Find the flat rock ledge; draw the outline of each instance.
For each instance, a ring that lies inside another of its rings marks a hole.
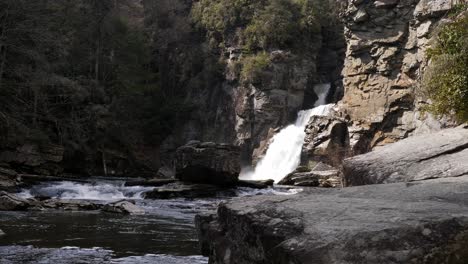
[[[273,263],[279,264],[366,263],[468,263],[468,192],[468,175],[454,178],[444,178],[408,183],[399,183],[352,187],[341,189],[309,189],[298,195],[290,196],[262,196],[234,199],[221,205],[216,212],[196,216],[196,223],[203,255],[209,256],[211,264],[240,264]]]
[[[347,159],[343,163],[343,175],[345,186],[352,186],[372,184],[404,182],[419,181],[423,180],[448,177],[456,177],[468,175],[468,128],[462,126],[455,128],[443,130],[437,133],[411,137],[389,145],[380,148],[366,154],[357,156]]]

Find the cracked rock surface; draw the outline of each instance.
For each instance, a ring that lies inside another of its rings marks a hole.
[[[462,176],[455,178],[445,178],[409,183],[401,183],[361,186],[338,189],[311,189],[299,195],[289,196],[265,196],[241,198],[221,205],[216,213],[209,215],[199,215],[196,220],[202,247],[204,254],[210,257],[210,263],[248,264],[265,263],[309,263],[313,264],[332,263],[468,263],[468,176]]]

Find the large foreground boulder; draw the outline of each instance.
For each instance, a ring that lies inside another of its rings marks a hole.
[[[235,199],[221,205],[215,214],[197,216],[196,221],[203,254],[209,256],[212,264],[258,264],[262,263],[291,264],[316,264],[345,263],[349,264],[382,263],[468,263],[468,175],[456,178],[446,178],[410,183],[400,183],[352,187],[341,189],[310,189],[301,194],[292,196],[261,196]]]
[[[176,171],[176,178],[182,181],[220,185],[233,185],[237,182],[241,167],[240,164],[240,150],[238,147],[225,144],[220,144],[209,142],[202,143],[200,142],[194,141],[177,149],[175,161]]]
[[[380,148],[376,150],[366,154],[353,157],[344,161],[343,166],[344,181],[347,186],[351,186],[371,184],[415,181],[446,177],[456,177],[464,175],[468,175],[468,129],[461,127],[441,131],[437,133],[412,137]]]

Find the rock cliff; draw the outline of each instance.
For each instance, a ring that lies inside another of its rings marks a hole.
[[[345,64],[343,72],[345,92],[341,105],[345,116],[349,119],[352,125],[351,134],[351,142],[355,154],[363,153],[378,146],[394,142],[412,135],[436,131],[450,124],[447,120],[435,120],[432,116],[421,111],[421,107],[428,103],[418,92],[419,82],[427,62],[425,51],[429,47],[432,33],[440,24],[444,23],[444,17],[457,1],[435,0],[406,0],[360,1],[354,0],[349,2],[345,15],[345,33],[347,44]]]

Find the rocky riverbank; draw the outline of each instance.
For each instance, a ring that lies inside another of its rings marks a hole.
[[[257,197],[241,198],[221,204],[216,212],[200,215],[196,219],[203,254],[210,257],[210,263],[250,264],[259,263],[407,263],[466,263],[468,259],[466,248],[468,244],[468,173],[466,166],[468,159],[466,139],[468,128],[459,127],[433,134],[410,138],[394,144],[382,147],[370,153],[344,160],[344,178],[348,185],[376,183],[390,183],[335,189],[309,189],[298,195],[286,197]]]

